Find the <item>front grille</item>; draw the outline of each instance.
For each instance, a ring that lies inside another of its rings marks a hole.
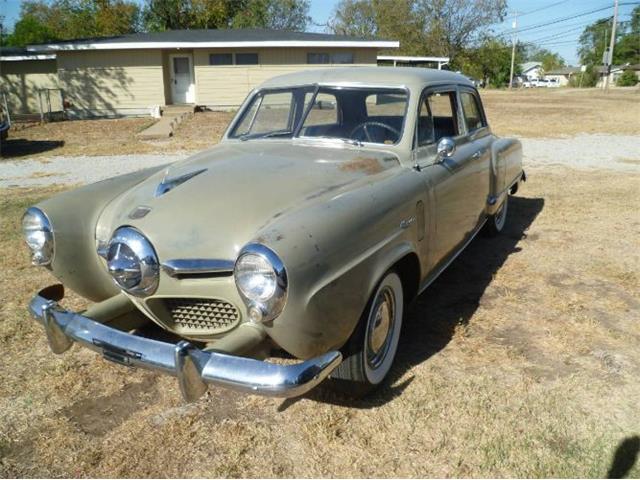
[[[215,333],[215,331],[220,331],[227,330],[239,321],[240,315],[238,309],[230,303],[217,299],[170,298],[172,299],[165,299],[165,305],[176,327],[202,333]]]

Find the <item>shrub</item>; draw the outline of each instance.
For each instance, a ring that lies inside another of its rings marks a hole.
[[[625,70],[621,76],[617,79],[616,86],[625,87],[630,86],[634,86],[638,84],[639,80],[633,70]]]

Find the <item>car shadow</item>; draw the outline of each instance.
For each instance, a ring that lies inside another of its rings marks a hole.
[[[17,158],[29,155],[41,153],[56,149],[64,145],[64,141],[52,140],[38,140],[16,139],[10,139],[4,140],[0,143],[0,158],[4,159]]]
[[[385,404],[401,394],[413,382],[413,377],[397,382],[412,367],[425,361],[442,350],[451,340],[457,328],[467,325],[478,307],[488,285],[509,256],[521,250],[517,243],[527,236],[526,232],[544,207],[544,199],[512,196],[509,205],[507,223],[502,234],[491,239],[479,234],[449,267],[406,310],[395,364],[384,385],[371,395],[357,400],[345,397],[324,386],[313,390],[301,398],[309,398],[317,401],[356,408],[372,408]],[[282,412],[297,400],[288,398],[278,408]]]
[[[640,436],[634,435],[623,440],[618,446],[615,451],[611,466],[607,474],[607,478],[613,478],[617,479],[626,477],[634,466],[638,458],[640,451]]]

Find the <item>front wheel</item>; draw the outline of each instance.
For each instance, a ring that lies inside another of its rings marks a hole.
[[[332,373],[330,385],[336,390],[353,397],[359,397],[371,391],[381,384],[391,369],[396,354],[402,323],[404,301],[402,283],[397,273],[389,272],[384,277],[370,299],[362,317],[352,336],[343,349],[344,359],[340,366]]]
[[[501,233],[505,227],[507,216],[508,205],[509,195],[507,194],[504,200],[501,205],[498,209],[495,214],[489,216],[485,225],[485,233],[489,236],[495,236]]]

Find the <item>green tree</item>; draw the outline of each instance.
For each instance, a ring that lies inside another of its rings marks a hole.
[[[467,49],[459,55],[454,63],[454,68],[460,70],[466,75],[474,78],[483,80],[485,84],[494,87],[502,87],[508,85],[510,73],[512,48],[509,42],[501,38],[487,35],[480,40],[477,46]],[[523,62],[524,54],[524,50],[521,45],[516,51],[515,67],[515,74],[519,74],[519,69],[518,65]]]
[[[143,12],[144,23],[147,30],[158,31],[177,29],[204,28],[261,28],[295,30],[301,31],[305,30],[310,18],[308,14],[309,8],[309,0],[147,0]]]
[[[10,46],[22,47],[31,44],[36,44],[54,40],[57,39],[53,31],[36,18],[32,16],[26,16],[21,18],[15,23],[13,31],[6,39],[3,43],[5,43]]]
[[[21,46],[55,40],[64,40],[76,38],[115,35],[135,32],[139,26],[139,8],[135,3],[125,0],[54,0],[50,2],[43,0],[27,0],[22,3],[20,16],[7,40],[10,45]]]
[[[630,20],[618,23],[612,63],[616,65],[631,63],[640,63],[640,5],[632,10]],[[581,62],[586,65],[602,65],[604,51],[609,47],[612,24],[612,18],[599,20],[586,27],[579,39],[578,54]]]
[[[530,43],[523,46],[523,62],[536,61],[541,63],[543,71],[547,72],[566,66],[564,59],[558,54]]]
[[[625,70],[621,76],[617,79],[616,85],[622,87],[626,87],[633,86],[637,85],[639,81],[634,71],[632,70]]]
[[[363,36],[376,36],[381,38],[399,40],[401,45],[398,53],[413,55],[419,54],[444,55],[453,58],[477,41],[487,30],[491,24],[501,21],[506,13],[506,0],[341,0],[335,10],[329,23],[330,28],[336,33]]]

